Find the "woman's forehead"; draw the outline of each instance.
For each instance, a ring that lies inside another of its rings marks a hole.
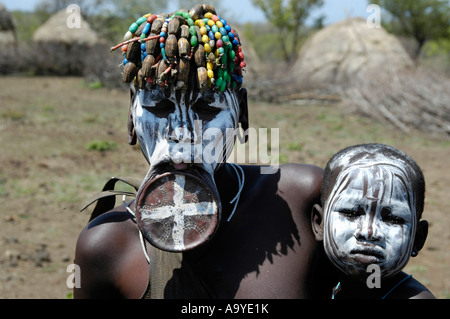
[[[151,106],[160,101],[167,99],[175,103],[193,104],[200,99],[219,107],[234,106],[238,106],[237,93],[233,90],[227,90],[223,92],[218,92],[214,90],[207,90],[202,92],[195,90],[177,91],[158,87],[156,88],[147,88],[139,90],[138,95],[140,104],[144,106]]]

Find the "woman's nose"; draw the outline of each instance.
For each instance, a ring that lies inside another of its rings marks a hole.
[[[186,114],[180,112],[177,114],[172,114],[169,118],[168,125],[166,131],[166,139],[170,141],[188,143],[193,143],[196,139],[195,125],[191,121],[189,116],[188,116],[187,112],[183,112]]]

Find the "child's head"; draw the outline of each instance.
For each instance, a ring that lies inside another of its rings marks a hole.
[[[428,225],[426,221],[420,221],[424,204],[425,182],[421,169],[412,158],[392,147],[381,144],[364,144],[348,147],[335,154],[326,165],[322,188],[321,207],[316,204],[313,215],[313,227],[318,240],[323,240],[326,254],[336,267],[346,274],[359,279],[367,277],[367,267],[373,263],[380,267],[382,277],[389,277],[399,272],[407,263],[411,255],[416,256],[426,240]]]

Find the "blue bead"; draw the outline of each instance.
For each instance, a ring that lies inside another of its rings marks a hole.
[[[239,42],[236,37],[235,39],[234,37],[234,41],[233,39],[232,44],[236,46],[239,45]]]
[[[235,37],[234,38],[234,33],[230,32],[229,31],[228,36],[231,41],[233,41]]]
[[[225,28],[223,27],[222,26],[219,30],[222,35],[227,35],[227,32]]]
[[[166,33],[164,32],[160,32],[160,37],[166,37]]]
[[[148,35],[148,34],[150,30],[151,25],[152,24],[148,23],[144,26],[144,28],[142,32],[143,33],[147,35]]]
[[[164,48],[165,44],[164,43],[160,43],[160,48]]]
[[[224,26],[227,25],[227,22],[223,19],[221,17],[220,21],[220,23],[221,21]]]
[[[142,43],[141,46],[141,51],[145,51],[146,49],[146,47],[145,43]]]
[[[225,29],[229,32],[231,31],[231,26],[227,25],[224,25]]]
[[[213,40],[215,39],[215,36],[213,31],[209,31],[208,34],[209,38]]]
[[[125,66],[128,62],[128,61],[125,57],[123,60],[123,66]]]

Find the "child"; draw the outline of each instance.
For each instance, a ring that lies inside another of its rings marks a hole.
[[[316,240],[323,241],[325,253],[339,271],[339,281],[333,291],[331,298],[389,298],[393,299],[412,298],[434,298],[433,294],[415,279],[401,271],[407,263],[410,256],[416,256],[425,243],[428,230],[428,222],[421,219],[424,203],[425,183],[422,171],[412,158],[395,148],[381,144],[362,144],[346,148],[334,155],[326,165],[322,187],[321,205],[314,205],[312,216],[312,224]]]

